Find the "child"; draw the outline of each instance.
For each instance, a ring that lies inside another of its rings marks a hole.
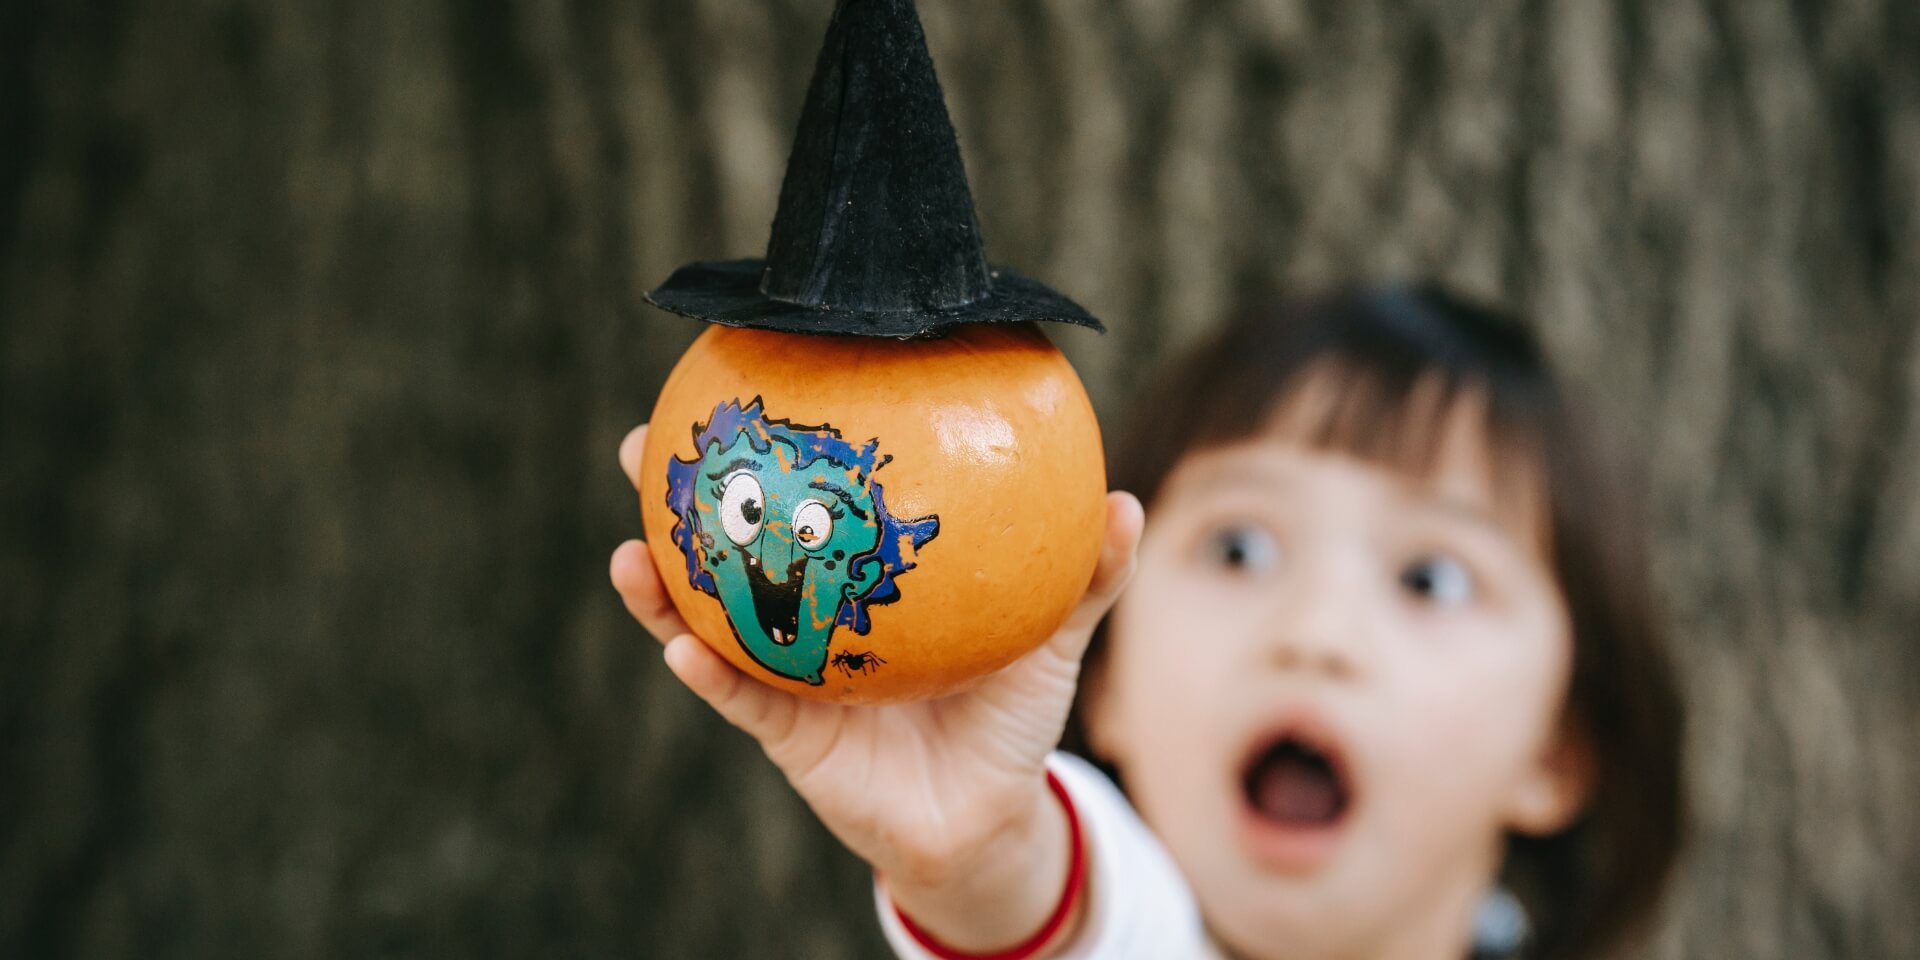
[[[1509,883],[1528,912],[1527,957],[1593,957],[1634,931],[1652,909],[1680,836],[1679,707],[1654,626],[1638,539],[1530,337],[1506,319],[1431,288],[1353,289],[1238,318],[1145,398],[1112,478],[1151,506],[1146,523],[1133,496],[1110,494],[1107,543],[1084,602],[1046,645],[969,693],[936,701],[870,709],[799,700],[747,679],[685,632],[640,543],[616,550],[610,574],[633,615],[667,643],[669,668],[729,720],[754,735],[836,837],[875,867],[886,935],[902,957],[1462,958],[1492,945],[1474,936],[1490,891]],[[1052,750],[1060,735],[1106,771]],[[621,448],[630,478],[638,458],[638,430]]]

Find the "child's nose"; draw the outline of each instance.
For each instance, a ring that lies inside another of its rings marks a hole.
[[[1271,645],[1268,651],[1268,660],[1273,668],[1287,672],[1308,672],[1343,681],[1355,679],[1360,675],[1358,659],[1351,647],[1343,643],[1342,639],[1315,632],[1288,631],[1286,635]]]
[[[1347,576],[1340,561],[1330,558],[1312,571],[1297,578],[1284,598],[1278,598],[1279,608],[1269,621],[1273,626],[1264,652],[1267,665],[1285,671],[1309,671],[1344,681],[1360,675],[1369,631],[1366,610],[1371,601],[1358,577]]]

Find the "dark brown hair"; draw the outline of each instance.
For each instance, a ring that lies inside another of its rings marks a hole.
[[[1647,576],[1643,523],[1621,477],[1609,472],[1593,429],[1574,411],[1531,334],[1513,318],[1431,286],[1346,288],[1239,314],[1139,399],[1109,473],[1115,488],[1132,491],[1150,508],[1173,466],[1189,452],[1257,436],[1307,380],[1330,377],[1337,396],[1306,437],[1314,445],[1419,474],[1432,467],[1442,432],[1439,428],[1457,398],[1476,393],[1482,399],[1497,483],[1531,482],[1544,494],[1552,568],[1573,623],[1574,657],[1564,723],[1590,747],[1594,788],[1583,814],[1568,830],[1543,838],[1514,837],[1510,840],[1506,880],[1528,909],[1532,932],[1526,952],[1537,959],[1595,957],[1645,926],[1676,857],[1682,836],[1681,705],[1664,650]],[[1076,704],[1066,746],[1096,761],[1085,732],[1083,703]],[[1103,663],[1104,624],[1087,654],[1086,674],[1095,676]]]

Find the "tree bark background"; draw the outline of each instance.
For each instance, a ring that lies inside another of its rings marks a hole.
[[[14,1],[0,11],[0,633],[0,954],[11,956],[881,956],[863,870],[814,823],[756,751],[678,688],[604,581],[607,551],[640,527],[612,454],[699,325],[645,309],[640,294],[681,261],[759,253],[829,3],[824,0]],[[922,1],[993,257],[1057,284],[1110,322],[1112,335],[1055,334],[1080,368],[1118,446],[1127,387],[1247,295],[1350,276],[1432,275],[1530,311],[1562,365],[1648,469],[1659,580],[1686,674],[1695,840],[1649,955],[1664,958],[1919,957],[1920,685],[1920,8],[1908,0],[1210,0]]]

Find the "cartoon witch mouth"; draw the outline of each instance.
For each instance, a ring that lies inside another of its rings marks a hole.
[[[785,581],[777,585],[765,576],[760,560],[750,555],[746,555],[746,573],[755,612],[761,627],[776,645],[790,646],[797,638],[802,583],[808,558],[804,557],[795,560],[789,565]]]
[[[774,674],[815,685],[823,684],[833,630],[844,625],[861,636],[870,632],[869,607],[898,600],[896,578],[915,566],[905,551],[917,552],[938,534],[938,516],[901,520],[886,510],[883,487],[872,475],[891,459],[877,454],[878,440],[855,446],[829,426],[807,427],[765,417],[760,398],[743,405],[737,400],[720,403],[707,423],[693,427],[697,459],[672,458],[668,465],[668,505],[678,518],[671,535],[684,556],[691,586],[718,599],[744,652]]]

